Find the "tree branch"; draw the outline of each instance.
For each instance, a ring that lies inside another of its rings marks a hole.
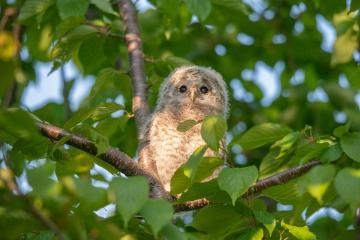
[[[248,190],[243,196],[246,197],[253,196],[258,194],[263,190],[267,189],[269,187],[283,184],[288,182],[303,175],[308,172],[311,168],[317,165],[321,164],[321,162],[317,160],[315,160],[305,164],[286,170],[277,174],[261,180],[251,187]]]
[[[52,140],[58,141],[63,138],[67,138],[66,144],[74,147],[84,151],[92,155],[96,156],[100,159],[106,162],[117,169],[123,173],[127,176],[136,176],[140,175],[146,177],[150,185],[151,192],[150,193],[150,197],[155,198],[162,198],[170,200],[172,199],[171,195],[165,190],[155,176],[154,176],[149,172],[145,169],[144,169],[126,154],[114,148],[109,149],[104,153],[99,153],[95,143],[87,139],[69,132],[65,131],[65,130],[55,126],[39,122],[37,122],[37,126],[42,134]]]
[[[264,179],[260,180],[248,189],[246,193],[241,196],[244,197],[249,197],[254,196],[260,193],[264,190],[270,187],[286,183],[305,174],[307,172],[313,167],[322,163],[319,161],[315,160],[310,162],[284,171],[277,174]],[[176,204],[174,207],[177,212],[183,211],[187,211],[201,208],[206,206],[211,203],[206,199],[199,199],[197,200],[191,201],[181,204]]]
[[[147,101],[147,85],[145,80],[144,65],[144,56],[142,48],[142,43],[138,26],[137,15],[133,3],[129,0],[119,0],[118,3],[119,11],[123,19],[125,34],[125,39],[127,47],[129,57],[130,67],[130,73],[132,81],[133,90],[132,109],[133,110],[138,130],[142,127],[149,113],[149,109]]]

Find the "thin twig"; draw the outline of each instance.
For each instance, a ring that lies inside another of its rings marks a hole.
[[[149,113],[149,109],[147,99],[147,85],[145,80],[144,65],[144,54],[142,48],[142,43],[138,26],[137,15],[136,11],[133,4],[130,0],[119,0],[118,5],[120,14],[123,20],[125,31],[125,39],[127,47],[129,57],[130,67],[130,73],[132,81],[133,90],[132,109],[134,113],[137,126],[138,130],[142,127]]]

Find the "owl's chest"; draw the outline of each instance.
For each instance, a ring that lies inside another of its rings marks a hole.
[[[150,132],[151,140],[151,144],[156,145],[159,151],[166,155],[166,152],[170,152],[182,155],[190,156],[196,148],[200,146],[205,144],[201,136],[200,131],[200,124],[196,125],[187,131],[183,132],[178,130],[177,128],[180,122],[170,118],[161,118],[157,119],[155,118]]]

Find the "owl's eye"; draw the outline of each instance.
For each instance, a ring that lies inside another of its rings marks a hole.
[[[204,94],[208,93],[209,90],[208,89],[206,86],[204,86],[200,87],[201,94],[202,93]]]
[[[181,93],[185,93],[187,91],[187,87],[185,85],[181,85],[183,86],[180,86],[179,90]]]

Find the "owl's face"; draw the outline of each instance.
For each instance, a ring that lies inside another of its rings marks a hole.
[[[167,108],[167,110],[174,110],[175,113],[184,112],[203,115],[218,114],[227,115],[227,90],[224,82],[222,78],[218,73],[211,69],[197,66],[188,66],[176,69],[164,82],[161,89],[158,103],[158,107]]]

